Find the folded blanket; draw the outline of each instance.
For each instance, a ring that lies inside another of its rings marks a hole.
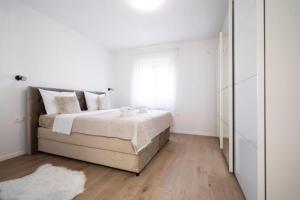
[[[52,131],[64,134],[70,135],[72,131],[73,123],[74,119],[77,117],[86,115],[99,114],[106,112],[111,112],[111,110],[96,110],[98,111],[93,111],[77,113],[69,114],[64,114],[56,115],[54,121]]]

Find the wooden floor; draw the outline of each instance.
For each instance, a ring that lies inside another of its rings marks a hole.
[[[43,164],[50,163],[57,166],[64,166],[70,169],[84,171],[87,178],[85,187],[86,191],[75,198],[87,200],[90,199],[105,199],[110,200],[114,199],[129,200],[133,200],[137,199],[144,200],[148,199],[157,200],[225,200],[236,200],[245,199],[234,176],[227,172],[227,167],[223,156],[218,144],[218,138],[187,135],[172,134],[169,142],[153,159],[146,167],[138,177],[132,173],[102,166],[51,155],[40,153],[33,156],[23,156],[2,162],[0,162],[0,181],[18,178],[31,173]]]

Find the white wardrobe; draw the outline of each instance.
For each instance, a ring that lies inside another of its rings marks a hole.
[[[300,76],[300,0],[229,0],[229,4],[233,4],[233,78],[233,171],[244,193],[247,200],[300,200],[300,194]],[[221,103],[227,100],[224,88],[221,84],[219,91]],[[224,133],[220,134],[222,138],[226,132],[226,124],[221,129]],[[224,120],[224,112],[219,115],[220,123]]]
[[[266,196],[267,200],[300,200],[300,102],[300,0],[265,0],[265,104],[266,122],[265,126],[266,140]]]
[[[247,200],[257,200],[257,160],[258,156],[257,145],[257,65],[257,15],[256,11],[257,7],[256,0],[236,0],[234,3],[234,172]]]
[[[257,71],[256,44],[257,40],[256,17],[256,0],[228,0],[228,14],[222,32],[219,37],[219,85],[218,89],[219,101],[219,115],[218,115],[220,139],[220,146],[224,153],[224,156],[228,164],[229,170],[235,174],[246,198],[250,200],[257,200],[257,161],[258,157],[257,146],[257,98]]]

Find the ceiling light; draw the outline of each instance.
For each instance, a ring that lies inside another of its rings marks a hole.
[[[152,11],[157,9],[162,5],[164,0],[129,0],[130,3],[132,7],[134,7],[136,9],[143,11]]]

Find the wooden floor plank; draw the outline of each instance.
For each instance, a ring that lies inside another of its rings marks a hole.
[[[158,200],[224,200],[242,200],[244,197],[233,174],[228,173],[227,166],[219,146],[217,138],[200,136],[175,134],[171,134],[170,142],[155,156],[138,177],[132,173],[89,163],[48,154],[40,153],[30,156],[22,156],[5,161],[0,162],[0,181],[18,178],[30,174],[40,166],[47,163],[50,163],[56,166],[62,166],[74,170],[80,170],[84,172],[87,178],[85,186],[85,192],[77,196],[75,200],[91,200],[95,199],[100,200],[116,200],[120,199],[125,200]]]

